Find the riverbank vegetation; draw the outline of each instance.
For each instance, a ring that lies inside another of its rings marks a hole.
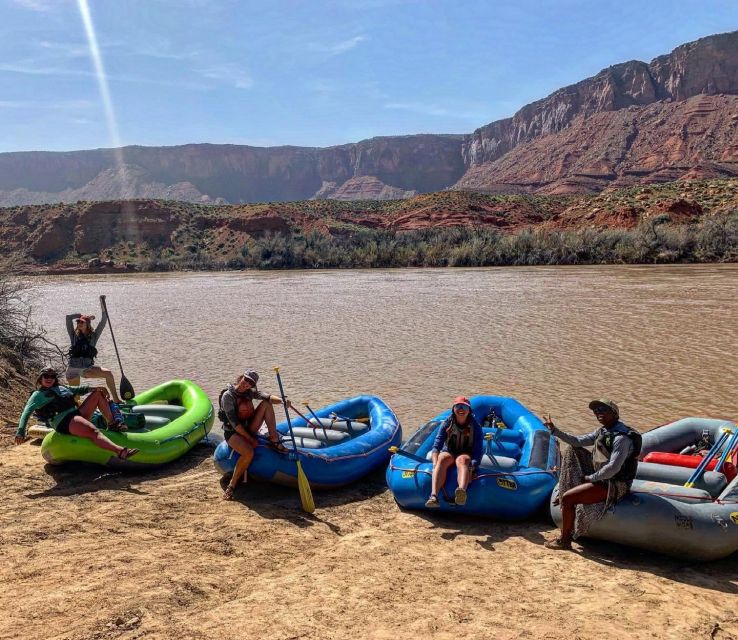
[[[17,266],[8,262],[0,263],[0,425],[16,420],[36,372],[44,364],[59,364],[61,360],[61,351],[46,339],[45,332],[32,321],[32,284],[16,277]],[[3,433],[3,437],[7,437],[8,433]]]
[[[549,229],[527,229],[514,234],[504,234],[494,228],[457,227],[402,231],[356,228],[337,235],[317,233],[287,235],[266,233],[243,244],[235,257],[223,259],[194,247],[190,256],[168,256],[162,251],[155,251],[149,260],[139,265],[143,270],[154,271],[192,269],[279,269],[496,266],[531,265],[648,264],[730,262],[738,261],[738,212],[710,217],[695,225],[671,225],[667,216],[656,216],[630,230],[615,228],[560,231]]]

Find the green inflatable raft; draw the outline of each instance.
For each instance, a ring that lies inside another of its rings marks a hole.
[[[90,440],[52,431],[44,437],[41,447],[43,458],[52,465],[73,461],[89,462],[115,468],[148,468],[168,463],[183,455],[208,434],[212,426],[214,417],[213,405],[205,393],[190,380],[171,380],[137,395],[124,406],[124,414],[130,414],[126,419],[127,424],[137,424],[124,433],[105,431],[106,436],[120,446],[140,449],[138,454],[127,460],[120,460],[110,452],[98,447]]]

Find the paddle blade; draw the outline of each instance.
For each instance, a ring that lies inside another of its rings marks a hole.
[[[303,510],[308,513],[313,513],[315,510],[315,506],[310,486],[307,478],[302,468],[300,460],[296,461],[297,469],[298,485],[301,503]]]
[[[120,395],[121,399],[125,400],[129,400],[135,396],[135,392],[129,380],[123,375],[120,382]]]

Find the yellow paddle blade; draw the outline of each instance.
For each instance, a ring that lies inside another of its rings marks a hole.
[[[298,487],[300,496],[301,504],[304,511],[308,513],[313,513],[315,510],[315,506],[310,486],[307,478],[301,466],[301,462],[298,460],[296,461],[297,469]]]

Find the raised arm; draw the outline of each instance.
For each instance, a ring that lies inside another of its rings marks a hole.
[[[70,340],[73,341],[74,339],[74,326],[73,324],[75,319],[79,318],[82,315],[79,313],[73,313],[75,314],[70,314],[66,316],[66,327]]]
[[[94,335],[96,343],[97,341],[104,330],[107,324],[108,320],[108,316],[106,308],[101,299],[101,316],[100,321],[95,330]]]

